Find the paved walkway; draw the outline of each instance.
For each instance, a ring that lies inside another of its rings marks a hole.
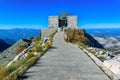
[[[22,79],[20,80],[109,80],[109,79],[96,65],[90,58],[77,47],[75,45],[68,43],[66,43],[63,39],[63,32],[57,32],[55,36],[52,48],[48,51],[47,51],[45,55],[40,58],[34,66],[33,66],[24,74]]]

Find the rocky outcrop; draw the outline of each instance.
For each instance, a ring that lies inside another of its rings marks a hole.
[[[4,40],[0,39],[0,52],[1,52],[9,47],[10,45],[5,42]]]
[[[16,56],[15,57],[14,59],[7,64],[7,66],[8,68],[11,64],[20,59],[23,58],[27,57],[28,54],[27,51],[28,50],[34,47],[32,44],[30,47],[29,45],[29,47],[25,49],[20,53]],[[35,54],[37,55],[37,51]]]
[[[105,66],[118,76],[120,79],[120,55],[118,55],[112,59],[109,60],[105,60],[103,64]]]
[[[16,52],[20,47],[28,47],[30,45],[31,41],[29,40],[23,39],[21,40],[20,40],[16,43],[4,51],[0,54],[0,63],[5,62],[3,63],[8,63],[10,61],[17,55]]]
[[[101,44],[89,34],[87,33],[85,33],[90,42],[90,46],[93,47],[100,48],[104,49],[103,45]]]

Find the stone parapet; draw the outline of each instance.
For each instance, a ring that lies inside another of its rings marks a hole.
[[[45,37],[54,32],[58,29],[57,28],[49,27],[50,28],[46,28],[42,29],[42,31],[41,38],[44,39],[44,37]]]

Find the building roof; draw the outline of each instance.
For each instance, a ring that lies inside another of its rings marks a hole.
[[[69,14],[65,12],[60,14],[59,14],[58,18],[61,20],[67,20],[67,16],[69,16]]]

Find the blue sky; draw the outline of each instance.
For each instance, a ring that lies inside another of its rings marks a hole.
[[[34,28],[38,28],[47,27],[48,25],[48,16],[51,15],[58,15],[63,12],[66,12],[72,15],[77,15],[79,20],[78,21],[78,25],[82,28],[115,28],[120,28],[120,0],[0,0],[0,28],[20,28],[18,27],[32,28],[34,25]]]

